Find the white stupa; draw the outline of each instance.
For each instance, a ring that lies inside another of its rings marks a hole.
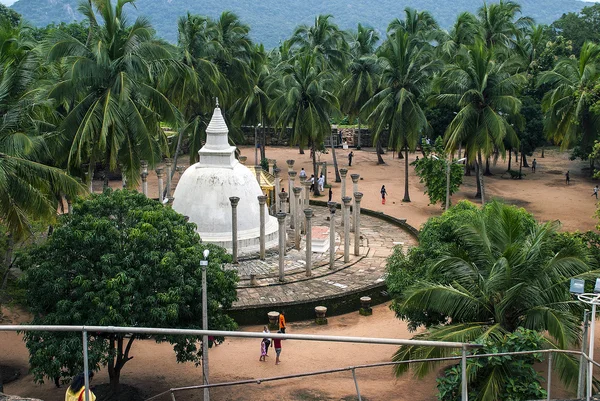
[[[206,143],[199,151],[199,162],[189,167],[182,175],[174,193],[173,209],[189,218],[189,220],[197,225],[197,230],[203,242],[213,243],[232,251],[232,210],[229,197],[240,197],[237,209],[238,229],[238,251],[240,255],[259,252],[260,218],[260,211],[257,197],[263,194],[254,174],[246,167],[237,161],[234,154],[236,148],[228,143],[228,129],[217,103],[211,120],[206,130],[207,136]],[[278,223],[276,218],[266,213],[266,249],[276,247],[278,243]]]

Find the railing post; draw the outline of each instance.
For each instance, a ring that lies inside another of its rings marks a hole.
[[[583,325],[583,332],[581,349],[580,362],[580,366],[578,382],[577,398],[580,399],[584,397],[585,390],[587,361],[585,358],[585,353],[587,346],[588,337],[589,317],[589,309],[584,310]]]
[[[547,384],[547,401],[550,401],[551,397],[551,387],[552,367],[553,354],[551,350],[548,359],[548,365]]]
[[[89,369],[88,352],[88,348],[87,331],[83,329],[83,342],[84,376],[84,383],[85,389],[84,393],[85,401],[90,401],[90,397],[89,390],[90,392],[89,381]]]
[[[466,346],[463,345],[462,349],[461,368],[462,373],[461,382],[462,391],[460,392],[462,393],[461,400],[464,401],[468,401],[468,397],[467,376],[467,350]]]
[[[356,390],[358,399],[358,401],[362,401],[358,384],[355,373],[355,369],[352,369],[353,380],[354,380]]]

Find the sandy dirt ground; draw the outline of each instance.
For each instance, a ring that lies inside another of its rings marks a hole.
[[[537,152],[538,169],[535,174],[523,169],[528,175],[522,180],[511,180],[500,176],[507,164],[501,160],[492,169],[494,176],[485,178],[488,196],[500,198],[529,210],[541,221],[560,220],[564,230],[586,230],[595,228],[596,200],[591,196],[594,183],[581,172],[583,165],[580,161],[570,161],[567,154],[546,150],[543,160]],[[272,348],[267,362],[259,362],[259,344],[258,340],[229,338],[219,347],[210,350],[210,376],[212,382],[225,382],[246,379],[255,379],[342,367],[389,361],[395,350],[394,346],[343,344],[289,341],[283,342],[282,363],[276,367]],[[401,203],[404,193],[404,160],[393,158],[391,152],[383,156],[387,165],[377,166],[375,151],[368,150],[356,151],[351,172],[361,174],[359,190],[364,193],[362,206],[402,218],[417,228],[430,217],[442,213],[439,205],[427,206],[428,200],[410,166],[410,189],[411,203]],[[215,389],[211,392],[213,400],[350,400],[357,395],[351,372]],[[201,384],[201,370],[192,364],[177,364],[170,345],[137,340],[132,351],[134,358],[124,368],[121,382],[139,387],[149,397],[173,387]],[[411,338],[404,323],[396,319],[388,304],[376,306],[372,317],[363,317],[355,313],[329,318],[328,326],[317,326],[310,322],[294,322],[290,324],[289,333],[400,338]],[[363,400],[435,400],[435,379],[439,370],[424,379],[417,380],[408,375],[395,379],[389,366],[360,370],[356,373]],[[36,385],[27,371],[27,352],[20,335],[0,332],[0,363],[18,367],[22,373],[21,379],[4,387],[7,393],[35,397],[50,401],[64,399],[64,389],[55,389],[53,384]],[[267,148],[267,157],[277,159],[279,167],[285,167],[285,159],[296,159],[296,171],[304,166],[310,176],[312,167],[308,153],[301,155],[293,148]],[[464,199],[474,200],[475,182],[474,177],[465,177],[465,182],[453,200]],[[5,310],[5,324],[24,322],[28,317],[17,309]],[[177,393],[177,400],[194,400],[203,399],[200,390]],[[379,190],[384,183],[389,194],[387,205],[381,205]],[[328,182],[333,183],[334,199],[339,198],[340,184],[334,182],[331,167]],[[347,151],[337,151],[340,167],[347,167]],[[95,384],[108,382],[106,370],[101,370],[94,380]],[[555,377],[552,392],[553,397],[565,395]],[[253,148],[243,148],[241,152],[253,161]],[[568,169],[571,175],[571,185],[566,186],[564,176]],[[262,326],[242,327],[246,331],[262,331]],[[156,191],[156,183],[150,180],[149,192]],[[321,155],[321,161],[330,160],[331,155]]]

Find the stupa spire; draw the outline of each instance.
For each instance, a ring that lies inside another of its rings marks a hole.
[[[228,135],[228,127],[224,119],[219,105],[218,98],[215,98],[216,105],[211,119],[206,129],[206,143],[199,151],[199,163],[201,167],[225,167],[232,168],[237,162],[234,155],[235,147],[229,144]]]

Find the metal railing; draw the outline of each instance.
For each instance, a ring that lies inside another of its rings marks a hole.
[[[467,370],[467,359],[498,356],[538,354],[548,354],[547,399],[550,401],[552,364],[554,354],[567,354],[579,356],[595,366],[600,367],[600,364],[590,359],[584,352],[580,351],[549,349],[486,354],[468,355],[467,350],[481,347],[482,345],[457,342],[448,342],[384,338],[290,334],[269,333],[268,337],[278,339],[308,341],[315,341],[391,345],[427,346],[460,349],[461,355],[449,357],[405,360],[405,361],[376,363],[272,377],[249,379],[230,382],[226,382],[171,388],[146,400],[150,401],[169,393],[174,401],[176,392],[249,384],[259,384],[265,382],[351,371],[359,401],[361,401],[360,391],[355,372],[359,369],[363,369],[404,364],[430,362],[455,361],[460,360],[461,368],[461,400],[468,401]],[[265,338],[265,333],[230,331],[180,329],[102,326],[63,326],[41,325],[0,325],[0,331],[25,332],[30,331],[67,332],[81,332],[83,340],[83,350],[85,385],[85,400],[89,401],[89,368],[87,338],[88,332],[157,335],[173,335],[200,336],[206,341],[208,336],[220,337]]]

